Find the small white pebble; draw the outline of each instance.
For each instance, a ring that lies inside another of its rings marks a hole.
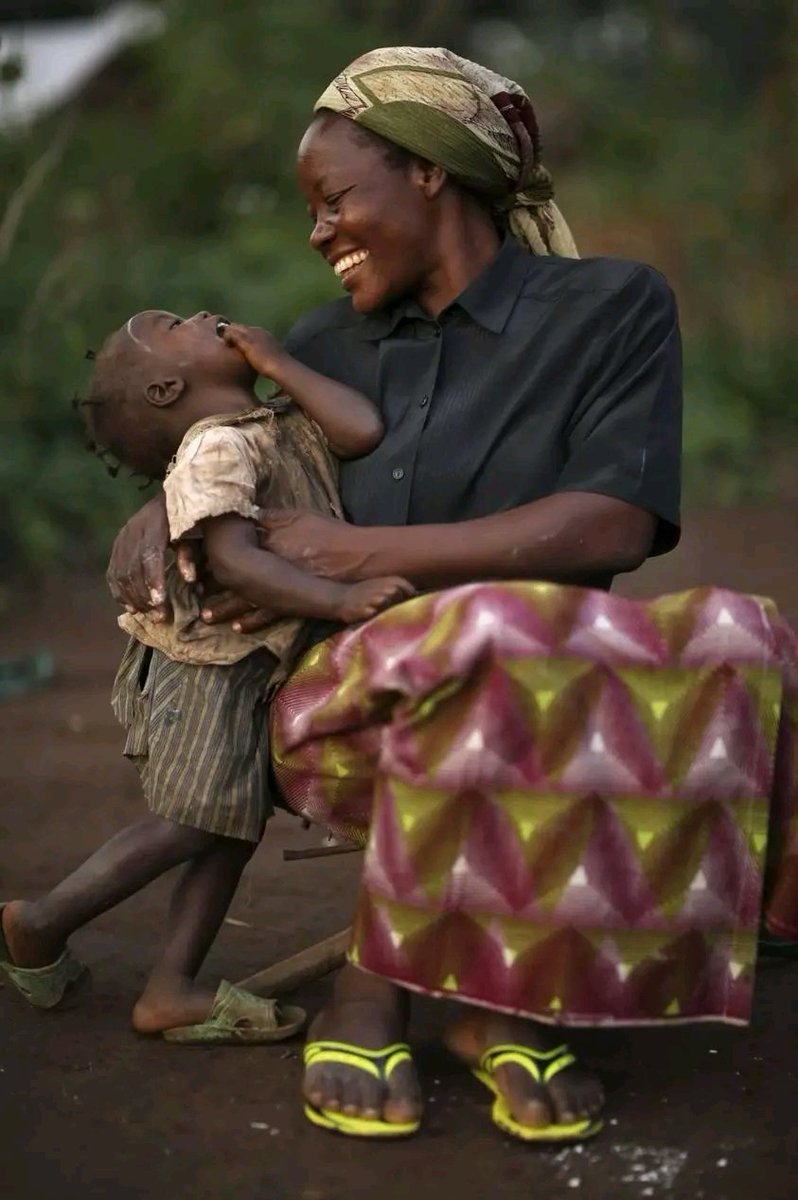
[[[653,1196],[654,1193],[652,1188],[645,1188],[642,1192],[642,1196]]]
[[[270,1126],[266,1123],[256,1121],[254,1122],[250,1122],[250,1128],[257,1130],[268,1130]]]
[[[715,1049],[709,1049],[708,1053],[709,1052],[711,1054],[716,1054],[719,1052]]]
[[[611,1118],[609,1122],[610,1126],[617,1126],[618,1124],[618,1119],[616,1118]]]
[[[578,1143],[574,1148],[574,1152],[577,1154],[582,1154],[584,1151],[584,1146]]]
[[[719,1168],[724,1168],[728,1165],[728,1161],[726,1158],[722,1158],[716,1161]]]
[[[279,1129],[273,1128],[270,1131],[270,1136],[275,1136],[279,1134],[280,1133]]]
[[[568,1180],[568,1187],[573,1188],[577,1188],[581,1186],[581,1181],[578,1177],[574,1177]]]

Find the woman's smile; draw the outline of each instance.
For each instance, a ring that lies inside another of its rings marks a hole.
[[[369,257],[369,251],[362,249],[342,255],[332,263],[334,272],[344,288],[350,290],[357,281],[363,265]]]

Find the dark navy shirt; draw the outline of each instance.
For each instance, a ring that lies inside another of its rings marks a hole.
[[[558,492],[579,491],[612,496],[653,512],[659,519],[654,553],[667,551],[678,541],[681,443],[681,350],[674,296],[661,274],[646,265],[604,258],[578,260],[532,255],[509,236],[491,264],[434,320],[412,300],[366,316],[355,313],[346,297],[303,316],[288,336],[285,348],[307,365],[364,393],[377,404],[385,424],[385,437],[369,456],[341,464],[341,495],[348,520],[361,525],[396,525],[458,521],[508,510]]]

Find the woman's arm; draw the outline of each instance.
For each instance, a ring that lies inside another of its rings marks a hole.
[[[645,510],[607,496],[577,492],[558,494],[501,514],[455,524],[400,527],[357,527],[305,512],[263,512],[259,520],[270,550],[304,569],[337,581],[357,581],[387,574],[400,575],[422,591],[484,580],[511,579],[538,579],[577,584],[598,576],[633,570],[645,560],[652,546],[657,519]],[[237,627],[250,632],[263,627],[268,617],[232,596],[207,603],[202,617],[210,623],[237,618]]]
[[[368,619],[389,605],[411,596],[414,590],[403,580],[393,577],[358,583],[347,583],[318,577],[259,547],[254,522],[235,514],[206,519],[203,523],[203,535],[208,563],[215,580],[224,588],[229,588],[249,603],[261,607],[272,615],[314,618],[351,623]]]
[[[574,583],[599,575],[633,570],[645,560],[652,546],[657,519],[648,511],[612,497],[592,493],[562,492],[503,513],[453,524],[400,527],[355,527],[306,513],[264,513],[259,521],[266,531],[268,548],[311,571],[333,579],[356,580],[386,573],[398,573],[422,588],[442,587],[486,579],[532,578]]]
[[[223,336],[226,343],[236,348],[258,373],[272,379],[322,430],[333,453],[343,459],[361,457],[375,448],[383,436],[383,424],[375,406],[362,394],[322,375],[293,358],[269,333],[261,329],[237,324],[231,324],[225,328]]]

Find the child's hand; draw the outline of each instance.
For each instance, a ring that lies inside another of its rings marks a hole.
[[[232,323],[224,327],[221,336],[227,345],[237,349],[255,371],[264,376],[272,377],[276,365],[284,352],[278,341],[268,332],[261,328]]]
[[[346,586],[344,595],[337,607],[335,615],[339,621],[349,624],[368,620],[383,610],[414,595],[416,591],[409,582],[399,577],[384,577],[364,581]]]

